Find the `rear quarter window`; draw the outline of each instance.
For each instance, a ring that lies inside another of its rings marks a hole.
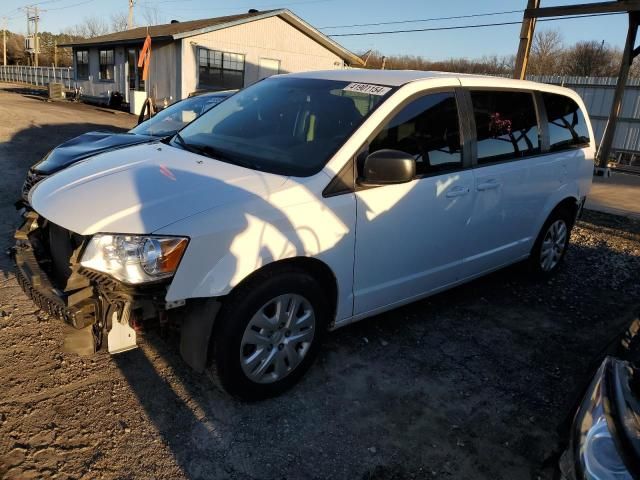
[[[550,151],[555,151],[570,148],[587,146],[590,142],[588,127],[583,113],[576,102],[570,98],[563,95],[554,94],[543,92],[542,96],[547,114],[550,144]]]

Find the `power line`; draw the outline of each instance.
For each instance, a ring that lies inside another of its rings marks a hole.
[[[83,5],[93,2],[97,0],[86,0],[81,2],[69,5],[61,6],[62,7],[49,8],[43,11],[48,11],[46,12],[60,10],[71,8]]]
[[[422,19],[417,19],[393,21],[385,22],[369,23],[346,25],[342,25],[319,27],[319,29],[347,28],[358,27],[371,26],[390,25],[395,24],[418,23],[436,21],[447,20],[471,18],[488,16],[503,15],[517,13],[522,13],[525,11],[521,9],[520,10],[516,10],[497,12],[493,12],[474,14],[463,15],[443,17],[437,17]]]
[[[385,31],[347,33],[328,35],[332,37],[362,36],[375,35],[380,35],[404,33],[439,31],[463,29],[479,28],[512,25],[521,25],[522,21],[513,21],[509,22],[503,22],[479,24],[452,26],[427,28]],[[606,16],[609,15],[619,15],[627,12],[612,12],[608,13],[568,16],[555,18],[548,18],[538,19],[537,22],[552,21],[581,18]]]

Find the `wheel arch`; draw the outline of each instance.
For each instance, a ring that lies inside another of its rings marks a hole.
[[[271,262],[254,271],[241,280],[237,285],[232,288],[228,295],[232,294],[240,288],[242,288],[256,278],[265,275],[274,274],[281,271],[293,268],[299,269],[309,274],[321,284],[329,302],[331,315],[331,324],[335,323],[338,299],[338,284],[336,276],[330,267],[324,261],[311,257],[297,256]]]
[[[297,269],[309,274],[320,283],[326,294],[330,310],[330,328],[335,323],[338,299],[338,285],[336,277],[330,267],[323,261],[310,257],[291,257],[266,264],[245,277],[224,296],[217,297],[190,299],[183,316],[180,340],[180,351],[185,362],[198,372],[202,372],[210,360],[211,351],[210,347],[216,319],[225,299],[240,289],[245,287],[255,280],[266,275],[272,275],[282,271]]]

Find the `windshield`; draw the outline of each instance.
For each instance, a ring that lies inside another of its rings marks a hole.
[[[189,98],[175,103],[162,110],[146,121],[133,128],[130,132],[135,134],[165,137],[173,135],[179,130],[219,103],[230,95],[230,94],[203,95]]]
[[[273,77],[257,83],[236,94],[183,129],[178,137],[173,140],[172,145],[225,161],[264,171],[285,175],[308,176],[317,173],[363,121],[379,104],[391,94],[393,89],[338,81],[284,77]]]

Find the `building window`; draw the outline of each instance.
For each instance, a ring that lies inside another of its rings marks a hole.
[[[99,79],[102,81],[113,81],[114,77],[114,50],[99,50],[99,66],[100,64]]]
[[[238,89],[244,87],[244,70],[245,60],[244,55],[240,54],[217,51],[199,48],[198,53],[198,62],[199,72],[198,87],[215,90]]]
[[[87,80],[89,75],[89,54],[88,50],[77,50],[75,54],[76,58],[76,80]]]
[[[477,159],[479,165],[520,158],[540,153],[539,132],[533,97],[532,93],[502,91],[471,91],[477,134]]]

